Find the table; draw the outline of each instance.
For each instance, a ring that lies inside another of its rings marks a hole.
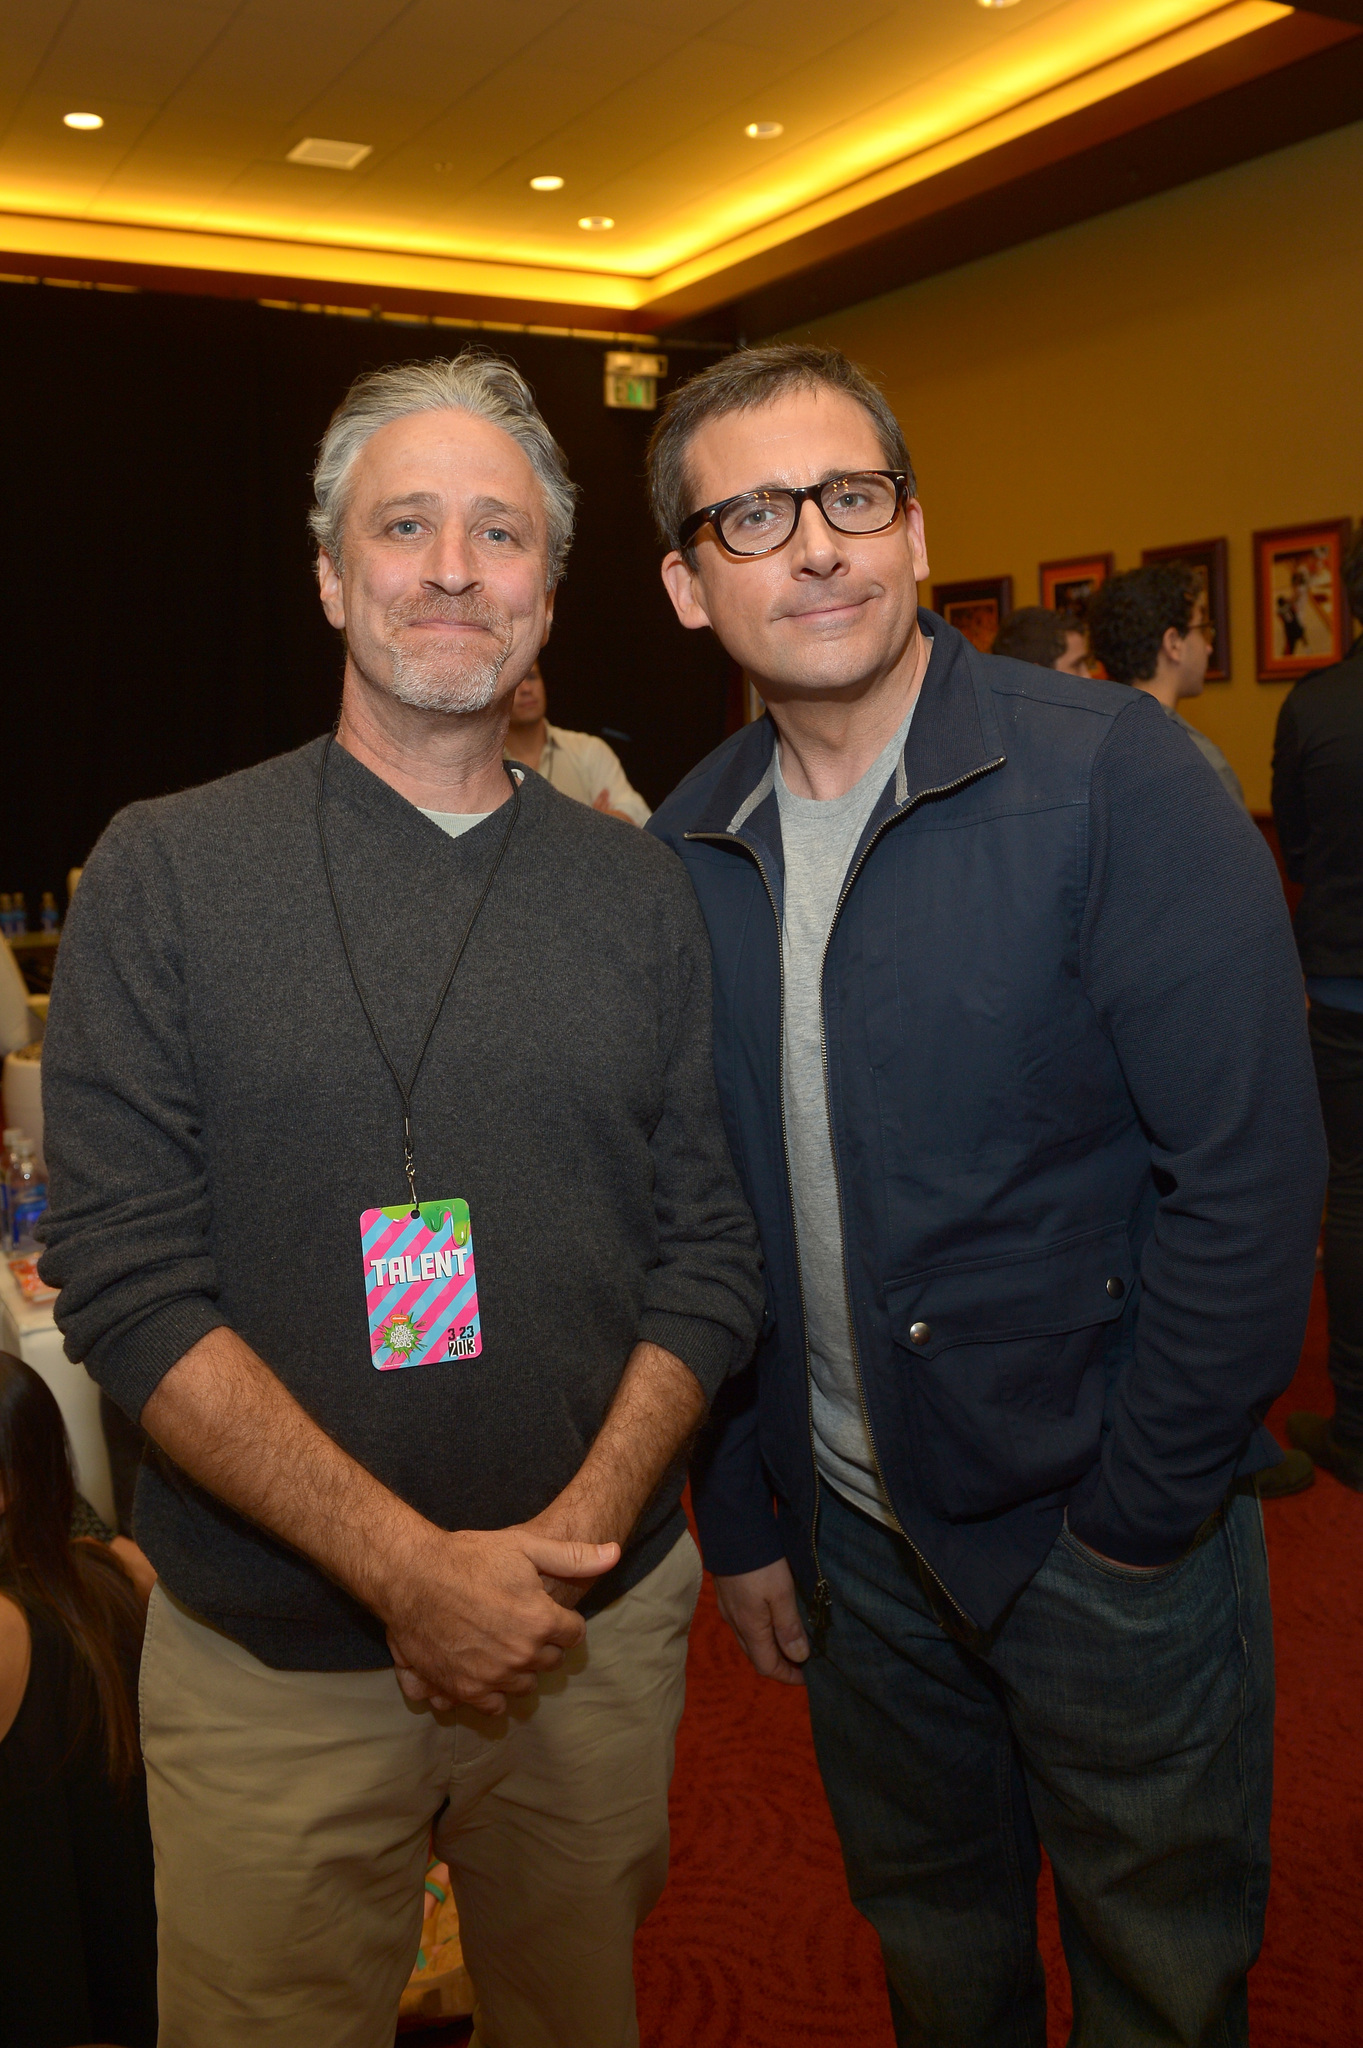
[[[82,1365],[68,1360],[49,1305],[37,1305],[27,1302],[6,1262],[0,1257],[0,1346],[23,1360],[42,1376],[57,1400],[69,1438],[78,1489],[108,1524],[116,1526],[109,1458],[100,1415],[99,1390]]]
[[[60,932],[30,931],[10,937],[9,944],[31,991],[36,987],[39,992],[50,991],[60,939]]]

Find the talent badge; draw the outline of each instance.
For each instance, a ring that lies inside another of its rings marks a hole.
[[[465,1200],[421,1201],[414,1212],[411,1201],[363,1212],[361,1219],[362,1251],[373,1366],[382,1371],[440,1361],[478,1357],[482,1347],[469,1207]]]

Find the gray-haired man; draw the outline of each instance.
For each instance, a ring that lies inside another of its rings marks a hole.
[[[149,1618],[142,1707],[161,1917],[161,2048],[387,2048],[416,1950],[429,1831],[451,1867],[485,2048],[625,2048],[637,2040],[630,1952],[667,1867],[666,1795],[699,1565],[678,1505],[681,1453],[717,1386],[748,1357],[760,1298],[752,1225],[734,1178],[713,1098],[706,936],[681,866],[655,842],[502,765],[509,699],[547,637],[574,501],[558,450],[511,366],[469,356],[377,372],[355,386],[328,429],[315,479],[321,601],[348,648],[337,735],[221,782],[124,812],[92,855],[66,935],[44,1058],[53,1202],[44,1270],[58,1285],[68,1346],[153,1439],[138,1498],[137,1533],[162,1576]]]

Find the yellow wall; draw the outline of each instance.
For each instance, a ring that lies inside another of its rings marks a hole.
[[[1273,728],[1286,685],[1259,685],[1255,676],[1250,535],[1253,529],[1363,513],[1363,123],[922,282],[799,329],[798,335],[839,344],[881,379],[904,424],[921,483],[933,576],[941,581],[1012,573],[1015,603],[1036,603],[1039,561],[1112,549],[1118,568],[1137,565],[1142,547],[1228,536],[1233,675],[1185,709],[1223,748],[1242,779],[1251,808],[1267,808]]]

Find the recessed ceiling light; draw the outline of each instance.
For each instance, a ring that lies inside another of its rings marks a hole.
[[[615,224],[613,217],[602,215],[587,215],[579,218],[578,224],[580,228],[591,231],[612,229]]]
[[[977,4],[988,9],[1001,9],[1017,4],[1017,0],[977,0]]]
[[[64,125],[76,130],[91,131],[100,129],[104,124],[103,118],[97,114],[86,112],[72,112],[63,116]]]
[[[351,170],[372,152],[372,146],[328,138],[306,137],[287,153],[286,161],[317,167]]]
[[[529,183],[533,190],[541,192],[550,192],[560,190],[565,182],[563,177],[555,175],[541,175],[530,178]]]
[[[750,122],[743,131],[749,139],[762,140],[775,139],[784,132],[784,125],[776,121],[767,120]]]

